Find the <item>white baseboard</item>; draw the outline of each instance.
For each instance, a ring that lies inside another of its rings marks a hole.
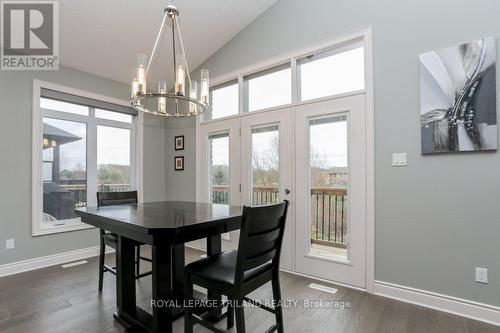
[[[418,305],[437,310],[488,323],[493,325],[500,326],[500,307],[463,299],[441,294],[418,289],[399,285],[381,281],[375,281],[375,294],[381,296],[409,303]]]
[[[0,277],[16,274],[29,271],[70,262],[84,259],[96,256],[99,254],[99,246],[92,247],[56,254],[17,262],[0,265]],[[107,248],[106,253],[114,252],[114,249]]]

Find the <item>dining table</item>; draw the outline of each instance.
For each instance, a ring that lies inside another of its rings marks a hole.
[[[172,332],[173,321],[184,314],[184,293],[185,243],[206,238],[206,256],[214,256],[222,252],[222,234],[240,229],[243,207],[220,204],[180,201],[161,201],[98,207],[87,207],[75,209],[76,214],[81,217],[82,222],[113,233],[117,235],[116,264],[116,297],[117,307],[114,318],[131,332]],[[151,245],[152,273],[152,301],[151,313],[138,306],[136,298],[135,259],[135,247],[139,244]],[[196,295],[211,301],[203,304],[211,304],[211,309],[196,309],[212,320],[217,321],[224,317],[221,306],[222,295],[208,290],[206,295]]]

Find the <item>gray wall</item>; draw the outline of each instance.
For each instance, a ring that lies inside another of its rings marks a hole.
[[[195,119],[183,118],[167,119],[166,142],[166,153],[167,157],[166,170],[166,196],[167,200],[177,200],[196,201],[196,184],[195,180],[196,174],[196,140]],[[174,156],[184,156],[184,171],[174,171]],[[179,136],[184,134],[184,150],[175,151],[174,140],[175,136]]]
[[[301,0],[281,0],[240,33],[200,67],[210,69],[213,77],[365,26],[372,25],[374,34],[376,209],[376,279],[500,306],[500,263],[498,259],[500,230],[499,177],[500,153],[494,153],[424,156],[420,154],[418,54],[424,52],[487,36],[500,36],[500,2],[492,0],[467,1],[463,0],[423,0],[419,1],[369,0],[314,0],[305,2]],[[487,286],[474,283],[474,266],[488,267],[490,282]],[[409,166],[402,168],[391,167],[391,152],[407,152]]]
[[[32,237],[31,207],[32,177],[31,141],[32,135],[32,82],[34,78],[117,98],[128,99],[130,90],[127,85],[62,66],[59,71],[0,71],[0,80],[0,182],[2,188],[0,194],[0,265],[9,263],[98,245],[98,234],[96,230],[79,231],[45,236]],[[144,186],[145,198],[150,201],[166,199],[166,157],[164,145],[166,138],[166,122],[146,117],[144,129]],[[5,250],[5,239],[15,238],[15,250]]]

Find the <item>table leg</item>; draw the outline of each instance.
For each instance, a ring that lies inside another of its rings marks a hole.
[[[172,264],[173,274],[173,290],[174,296],[173,298],[179,302],[184,302],[184,295],[185,273],[185,248],[184,244],[174,245],[173,250],[172,258],[173,260]]]
[[[222,252],[222,239],[220,234],[208,237],[207,238],[207,256],[213,256],[218,254]],[[207,295],[207,299],[214,301],[214,304],[221,304],[222,300],[222,295],[219,293],[212,290],[208,290]],[[220,308],[211,313],[211,315],[208,319],[215,322],[220,320],[222,315],[222,309]]]
[[[135,267],[135,242],[127,238],[118,235],[118,245],[116,251],[116,273],[117,271],[116,279],[117,313],[114,317],[123,322],[126,318],[135,317],[136,315],[136,299],[135,286],[136,288],[134,271]]]
[[[172,312],[173,308],[168,305],[173,298],[172,285],[172,247],[169,245],[154,245],[152,248],[152,300],[162,306],[153,306],[152,313],[153,311],[152,332],[172,333]]]

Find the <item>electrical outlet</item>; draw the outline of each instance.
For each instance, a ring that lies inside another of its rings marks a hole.
[[[476,282],[481,283],[487,284],[488,282],[488,269],[486,268],[476,267],[475,272],[475,278]]]
[[[407,154],[405,153],[393,153],[392,156],[392,165],[395,166],[407,166]]]
[[[5,246],[6,250],[14,249],[15,245],[15,240],[13,239],[8,239],[7,241],[6,239],[6,244]]]

